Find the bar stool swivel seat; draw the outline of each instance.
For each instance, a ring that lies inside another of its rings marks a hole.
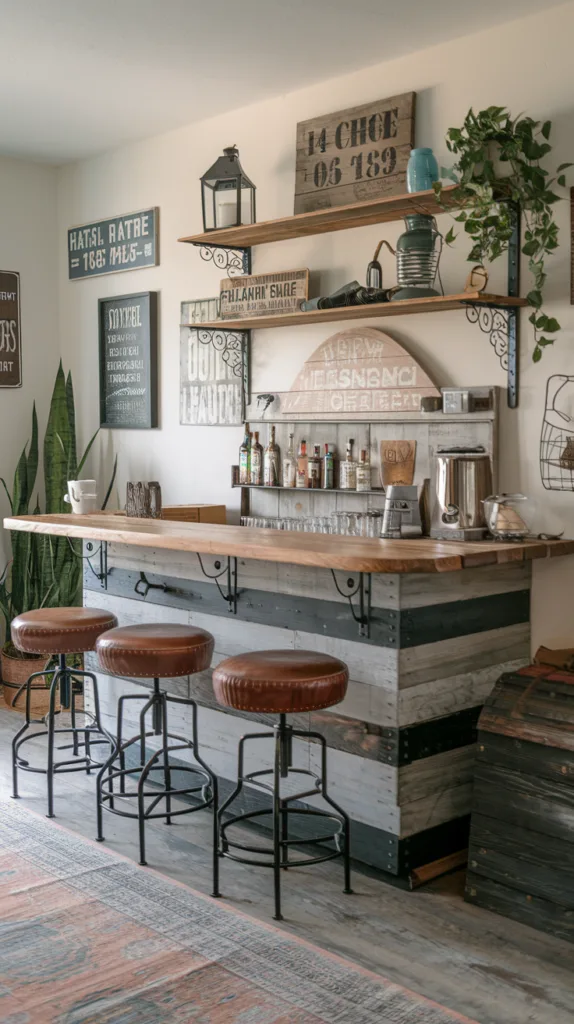
[[[94,673],[69,667],[66,656],[71,653],[81,653],[94,650],[99,635],[117,624],[115,616],[107,611],[93,608],[64,607],[31,610],[17,616],[11,623],[11,638],[16,648],[27,653],[58,656],[58,668],[33,672],[17,693],[13,704],[23,692],[25,696],[25,722],[14,738],[12,744],[13,797],[18,798],[18,770],[47,775],[48,817],[54,817],[54,776],[60,774],[100,768],[115,743],[101,723],[97,681]],[[46,767],[31,764],[23,755],[22,749],[25,744],[42,736],[48,737],[47,762]],[[43,718],[32,718],[32,695],[35,690],[46,689],[46,680],[50,675],[49,710]],[[80,710],[78,698],[84,694],[86,679],[91,683],[92,711]],[[72,751],[72,758],[55,761],[55,750]],[[93,746],[107,745],[105,756],[93,757]],[[72,741],[56,748],[56,737],[66,733]],[[56,725],[60,715],[69,711],[69,724]],[[37,725],[45,725],[44,732],[30,727]],[[43,676],[42,684],[36,681]]]
[[[151,694],[123,694],[118,700],[116,748],[97,776],[97,840],[103,841],[103,810],[124,817],[138,819],[139,830],[140,864],[146,866],[145,823],[151,819],[164,819],[168,826],[175,817],[213,806],[213,895],[218,896],[217,814],[218,798],[217,778],[200,756],[198,746],[197,705],[193,699],[173,695],[160,688],[160,679],[190,675],[206,670],[210,666],[214,644],[211,634],[201,629],[178,624],[139,624],[110,630],[98,639],[97,654],[103,671],[116,676],[154,679]],[[191,708],[191,739],[169,731],[168,708],[171,704]],[[139,712],[139,731],[126,741],[123,737],[123,717],[126,701],[143,701],[144,705]],[[182,761],[175,766],[171,760],[173,753],[190,752],[194,761]],[[173,809],[173,797],[192,797],[193,803]],[[174,786],[174,772],[189,781]],[[128,789],[125,783],[131,780],[138,784]],[[156,744],[147,744],[150,737],[157,737]],[[128,809],[135,802],[137,810]]]
[[[287,725],[287,715],[319,710],[338,704],[345,696],[348,680],[348,667],[336,658],[313,652],[296,650],[272,650],[254,652],[229,658],[219,664],[213,672],[214,693],[219,703],[237,710],[258,713],[278,713],[279,719],[271,731],[246,734],[239,741],[237,786],[220,808],[219,818],[220,855],[250,865],[271,867],[274,872],[275,920],[281,920],[281,871],[300,866],[305,867],[341,856],[344,863],[344,893],[351,893],[350,870],[350,818],[327,793],[327,744],[322,734]],[[247,741],[271,738],[274,742],[273,767],[246,773],[244,766],[244,748]],[[271,795],[272,807],[237,813],[225,820],[224,814],[242,792],[245,784]],[[238,840],[227,833],[233,826],[247,822],[258,824],[269,820],[271,815],[272,843],[253,845]],[[319,744],[319,770],[293,766],[293,739],[312,740]],[[326,827],[320,835],[308,835],[308,828],[295,834],[296,816],[311,823],[321,821]],[[304,801],[321,796],[330,810],[312,806],[297,806],[297,802]],[[291,848],[310,844],[314,847],[306,858],[294,857]],[[293,792],[291,783],[301,778],[311,783],[300,792]],[[244,854],[256,854],[255,860]]]

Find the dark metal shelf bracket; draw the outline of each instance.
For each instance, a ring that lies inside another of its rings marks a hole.
[[[359,573],[357,582],[354,577],[348,577],[345,583],[345,589],[341,588],[336,578],[335,571],[330,569],[338,593],[348,601],[352,616],[359,626],[359,637],[367,639],[370,637],[371,611],[371,573]],[[353,598],[358,595],[358,613],[353,604]]]
[[[244,403],[249,406],[251,400],[250,383],[250,358],[251,336],[250,330],[239,331],[222,328],[204,328],[199,324],[186,326],[191,330],[196,331],[200,343],[205,345],[212,344],[216,351],[220,353],[223,360],[235,376],[243,379]],[[242,416],[245,418],[245,408]]]
[[[477,302],[467,305],[466,315],[469,322],[478,324],[482,332],[487,334],[501,365],[507,372],[507,403],[509,408],[516,408],[518,404],[519,386],[518,376],[519,350],[520,309],[515,307],[497,307],[484,303]],[[521,220],[520,207],[516,204],[510,203],[513,228],[508,244],[507,261],[507,289],[509,297],[518,297],[520,292],[520,226]]]
[[[227,603],[229,612],[233,614],[237,614],[238,589],[238,579],[237,558],[229,556],[224,566],[220,560],[215,561],[214,567],[217,571],[213,574],[206,571],[200,554],[198,552],[197,555],[202,573],[206,578],[214,581],[223,600]],[[227,583],[227,593],[224,592],[219,582],[219,580],[226,575]]]
[[[107,586],[108,578],[112,570],[108,566],[108,543],[104,541],[101,542],[99,547],[96,551],[93,542],[87,540],[85,547],[87,554],[81,556],[87,563],[92,573],[99,580],[101,588],[107,591]],[[96,570],[93,565],[91,560],[99,555],[99,565]],[[70,546],[75,553],[71,540],[68,538]]]
[[[230,277],[250,274],[252,269],[252,263],[251,248],[232,248],[225,246],[194,242],[193,244],[199,249],[201,258],[205,261],[213,261],[214,265],[218,270],[227,272]]]

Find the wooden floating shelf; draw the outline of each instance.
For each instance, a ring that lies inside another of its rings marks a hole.
[[[522,298],[497,295],[476,291],[419,299],[411,299],[367,305],[349,306],[284,314],[264,315],[247,318],[229,319],[190,325],[181,325],[197,330],[205,329],[212,330],[244,331],[254,329],[272,328],[373,318],[380,318],[434,312],[439,312],[462,308],[479,303],[491,307],[513,308],[527,306],[527,301]]]
[[[367,491],[362,491],[338,488],[311,488],[275,486],[243,484],[237,483],[233,483],[231,488],[238,489],[242,489],[266,491],[279,491],[283,492],[315,495],[320,494],[369,495],[377,495],[384,498],[385,492],[383,488],[371,489]]]
[[[221,246],[239,249],[274,242],[398,220],[409,214],[422,213],[437,215],[445,212],[445,206],[457,207],[453,197],[457,185],[444,187],[442,195],[442,205],[438,202],[433,190],[376,199],[334,208],[328,208],[248,225],[220,229],[180,238],[180,242],[213,247]]]

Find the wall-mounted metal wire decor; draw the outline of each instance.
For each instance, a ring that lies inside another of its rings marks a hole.
[[[548,490],[574,491],[574,377],[558,374],[550,377],[547,382],[545,408],[540,440],[540,469],[543,486]]]

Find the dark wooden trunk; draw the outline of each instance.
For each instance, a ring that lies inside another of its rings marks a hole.
[[[533,666],[501,677],[485,705],[479,720],[477,763],[473,800],[468,870],[465,900],[574,942],[574,672],[557,671],[545,666]]]

